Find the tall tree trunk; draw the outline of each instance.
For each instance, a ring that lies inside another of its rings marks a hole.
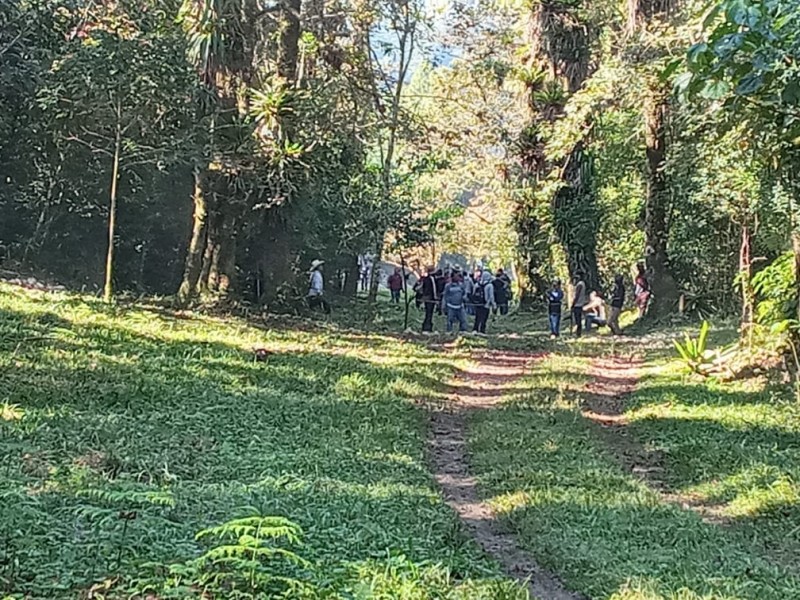
[[[263,248],[258,254],[261,258],[259,268],[259,275],[263,284],[260,303],[269,305],[278,299],[278,291],[280,286],[295,279],[292,267],[292,244],[291,233],[287,228],[279,209],[274,209],[267,212],[263,229]],[[301,284],[305,286],[308,282],[302,280]],[[307,269],[309,265],[302,265]]]
[[[667,313],[673,309],[679,297],[679,292],[669,264],[668,249],[668,239],[669,233],[667,216],[670,199],[665,175],[666,161],[666,126],[668,111],[668,102],[665,90],[653,90],[645,100],[645,137],[648,168],[647,175],[647,194],[645,202],[645,237],[647,265],[650,273],[653,298],[650,310],[655,316]]]
[[[198,281],[200,276],[206,242],[208,212],[204,186],[206,173],[198,168],[194,173],[194,191],[193,195],[194,211],[192,233],[186,258],[183,278],[178,294],[178,299],[181,304],[185,304],[197,294]]]
[[[119,97],[116,102],[116,121],[114,150],[112,172],[112,179],[110,193],[110,201],[108,225],[108,244],[106,260],[104,290],[104,301],[110,303],[113,298],[113,281],[114,259],[114,251],[118,184],[121,155],[122,129],[122,111],[121,100]]]
[[[216,290],[216,272],[212,278],[212,266],[218,253],[220,240],[219,231],[220,212],[216,194],[211,193],[212,201],[208,202],[206,207],[208,216],[206,225],[205,246],[202,259],[202,265],[197,285],[198,293],[204,295]]]
[[[346,273],[345,283],[343,292],[345,296],[352,297],[357,297],[360,274],[358,256],[352,256]]]
[[[592,35],[573,4],[555,1],[533,2],[528,29],[530,47],[527,68],[547,76],[534,78],[528,87],[527,93],[532,121],[522,140],[522,164],[533,191],[520,207],[516,216],[517,230],[520,237],[520,252],[530,284],[536,286],[535,296],[543,295],[546,285],[541,268],[546,264],[549,276],[554,269],[550,235],[553,229],[564,252],[570,274],[580,271],[588,278],[587,284],[597,288],[599,278],[596,257],[597,212],[595,205],[592,164],[582,141],[578,142],[563,163],[547,156],[547,140],[542,134],[563,115],[564,104],[539,103],[539,93],[549,87],[558,87],[568,95],[577,92],[589,76],[591,70],[589,49]],[[550,199],[549,214],[537,208],[536,189],[555,171],[563,183],[559,191]],[[521,290],[521,305],[528,305],[531,290]]]
[[[795,291],[797,307],[795,318],[800,323],[800,228],[799,230],[796,224],[791,234],[792,248],[794,257],[795,269]]]
[[[281,4],[282,8],[278,28],[279,43],[278,70],[280,76],[288,83],[293,84],[296,78],[297,70],[299,41],[301,29],[300,18],[302,6],[302,0],[283,0]]]
[[[747,339],[748,345],[752,346],[754,314],[754,296],[751,282],[752,276],[752,234],[748,223],[744,223],[741,228],[741,239],[739,259],[739,272],[740,286],[742,297],[742,309],[740,333],[743,340]]]
[[[236,292],[236,267],[237,237],[231,233],[235,230],[235,222],[231,221],[227,221],[228,223],[225,227],[212,267],[215,278],[215,288],[219,295],[223,298]]]
[[[566,253],[569,272],[571,277],[578,275],[585,281],[588,290],[600,290],[601,286],[596,251],[596,244],[599,215],[597,210],[592,182],[593,178],[593,161],[585,151],[583,142],[579,141],[573,149],[562,171],[562,177],[566,183],[556,194],[553,201],[553,208],[557,234]]]

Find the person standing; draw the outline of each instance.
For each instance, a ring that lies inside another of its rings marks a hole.
[[[435,285],[435,298],[437,301],[435,308],[438,314],[441,315],[442,313],[441,307],[438,302],[438,299],[440,299],[443,293],[445,285],[447,284],[447,275],[442,268],[438,268],[433,274],[434,281]]]
[[[610,314],[608,324],[614,336],[622,335],[622,331],[619,324],[619,319],[625,300],[625,289],[623,276],[620,274],[615,275],[615,284],[612,293]]]
[[[639,320],[645,316],[651,295],[650,288],[650,284],[647,278],[645,265],[641,262],[637,264],[637,275],[634,282],[634,297],[636,306],[637,306]]]
[[[331,307],[324,297],[324,281],[322,273],[322,266],[325,262],[316,258],[311,264],[310,273],[309,289],[307,297],[310,309],[322,308],[323,312],[327,315],[331,314]]]
[[[502,315],[507,315],[509,311],[509,304],[511,292],[510,286],[511,282],[510,278],[505,274],[503,268],[497,270],[493,284],[497,306],[494,312],[498,312]]]
[[[457,321],[459,324],[459,331],[463,332],[467,330],[467,324],[464,306],[466,295],[462,277],[460,273],[453,273],[450,283],[445,286],[442,297],[442,310],[447,314],[447,333],[452,332],[453,326]]]
[[[551,339],[556,339],[560,334],[560,327],[562,316],[562,306],[564,297],[564,293],[562,287],[561,280],[557,278],[553,281],[551,289],[547,292],[548,308],[548,314],[550,329]]]
[[[423,333],[428,332],[432,332],[433,328],[433,314],[436,309],[438,296],[436,283],[434,275],[434,266],[427,266],[425,275],[420,281],[421,300],[424,306],[425,315],[422,326]]]
[[[399,304],[402,290],[404,285],[403,277],[400,268],[396,268],[393,274],[389,276],[387,282],[391,295],[391,299],[393,303]]]
[[[475,307],[475,314],[474,331],[481,334],[485,334],[488,320],[491,310],[496,307],[496,303],[494,294],[493,277],[489,270],[482,272],[481,278],[474,291],[471,300]]]
[[[463,311],[465,319],[470,315],[475,314],[469,300],[472,295],[474,288],[474,281],[469,272],[466,269],[462,271],[462,285],[464,286],[465,294],[464,307]]]
[[[578,338],[582,335],[583,323],[583,309],[587,302],[587,297],[586,286],[581,273],[576,273],[573,279],[574,284],[572,308],[571,309],[572,318],[575,329],[575,334]]]
[[[468,292],[467,296],[468,300],[466,304],[466,311],[468,315],[473,316],[475,315],[475,307],[471,300],[475,289],[479,284],[481,276],[481,270],[476,268],[472,274],[467,276],[468,284],[465,286]]]

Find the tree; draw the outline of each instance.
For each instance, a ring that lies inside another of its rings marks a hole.
[[[750,131],[759,151],[770,158],[788,195],[791,230],[791,246],[795,260],[796,297],[800,300],[800,183],[796,175],[800,166],[800,154],[797,150],[797,141],[800,136],[800,86],[798,82],[800,51],[800,3],[796,0],[726,0],[715,5],[705,18],[705,38],[691,47],[686,56],[687,72],[679,79],[679,89],[691,98],[709,102],[711,106],[730,115]],[[795,317],[800,321],[800,302]]]
[[[644,47],[645,62],[642,71],[646,84],[643,112],[647,166],[647,185],[644,212],[645,258],[650,273],[653,294],[650,311],[654,315],[664,314],[675,307],[678,299],[678,287],[671,268],[668,252],[670,192],[667,182],[666,160],[668,149],[667,127],[669,122],[670,96],[668,79],[662,76],[665,58],[669,57],[669,17],[677,10],[678,0],[629,0],[628,29],[630,35],[638,37],[637,44]]]
[[[121,3],[87,12],[67,55],[54,63],[50,77],[39,94],[40,108],[51,115],[60,139],[68,145],[88,152],[91,166],[109,175],[107,242],[103,296],[108,303],[113,299],[116,224],[121,175],[146,167],[164,169],[183,158],[183,150],[190,136],[191,75],[182,59],[182,39],[167,29],[169,21],[158,15],[154,17],[138,3]]]
[[[526,98],[531,114],[531,122],[522,134],[519,146],[523,168],[531,184],[529,196],[518,206],[517,223],[527,278],[544,288],[539,270],[542,262],[553,262],[555,257],[546,251],[548,224],[562,246],[570,276],[581,272],[590,289],[600,289],[600,284],[596,250],[597,225],[596,196],[593,184],[593,159],[581,134],[564,149],[556,133],[558,122],[563,119],[569,97],[579,91],[591,73],[591,55],[592,33],[582,3],[569,0],[543,0],[532,4],[527,31],[529,47],[523,78],[526,85]],[[579,131],[588,131],[588,123],[579,123]],[[548,207],[549,215],[542,207]]]

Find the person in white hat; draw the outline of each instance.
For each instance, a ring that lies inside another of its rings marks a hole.
[[[310,309],[321,307],[325,314],[331,314],[331,308],[329,304],[323,296],[324,288],[324,282],[321,270],[324,261],[317,259],[311,262],[309,291],[307,296]]]

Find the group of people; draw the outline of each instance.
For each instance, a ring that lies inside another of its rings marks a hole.
[[[485,334],[490,314],[507,314],[512,296],[511,278],[501,268],[494,272],[488,269],[476,269],[471,275],[457,267],[439,270],[430,265],[414,287],[417,307],[424,307],[423,332],[432,332],[434,314],[446,315],[447,331],[451,333],[457,323],[461,332],[468,331],[468,316],[474,316],[473,332]]]
[[[622,335],[619,319],[626,299],[626,290],[623,275],[617,274],[614,279],[614,286],[611,292],[610,311],[607,319],[606,313],[605,300],[601,291],[593,290],[587,293],[587,287],[582,274],[578,272],[573,279],[573,289],[570,313],[575,335],[580,337],[584,330],[590,331],[594,327],[608,326],[614,335]],[[551,339],[558,337],[560,332],[565,294],[560,279],[555,279],[547,295]],[[645,315],[651,294],[644,264],[639,264],[634,282],[634,299],[640,318]]]
[[[471,275],[457,266],[441,270],[430,265],[413,287],[417,307],[424,309],[422,332],[432,332],[435,314],[446,316],[446,332],[452,332],[457,323],[460,332],[468,331],[468,316],[474,316],[473,331],[484,335],[491,313],[507,315],[512,295],[511,279],[501,267],[494,272],[488,269],[476,269]],[[589,331],[593,328],[608,326],[614,335],[622,335],[619,319],[627,296],[624,278],[620,273],[615,276],[613,288],[610,293],[610,310],[607,316],[605,299],[601,290],[588,290],[583,274],[577,273],[573,279],[573,287],[569,313],[576,336],[580,337],[584,330]],[[559,279],[555,279],[547,293],[547,303],[551,338],[560,337],[565,292]],[[329,315],[331,309],[323,294],[323,280],[321,268],[325,261],[316,260],[311,263],[308,297],[309,308],[320,308]],[[644,316],[651,297],[650,286],[644,264],[639,263],[634,281],[634,301],[640,317]],[[393,303],[398,303],[406,284],[406,278],[399,268],[387,280]]]

